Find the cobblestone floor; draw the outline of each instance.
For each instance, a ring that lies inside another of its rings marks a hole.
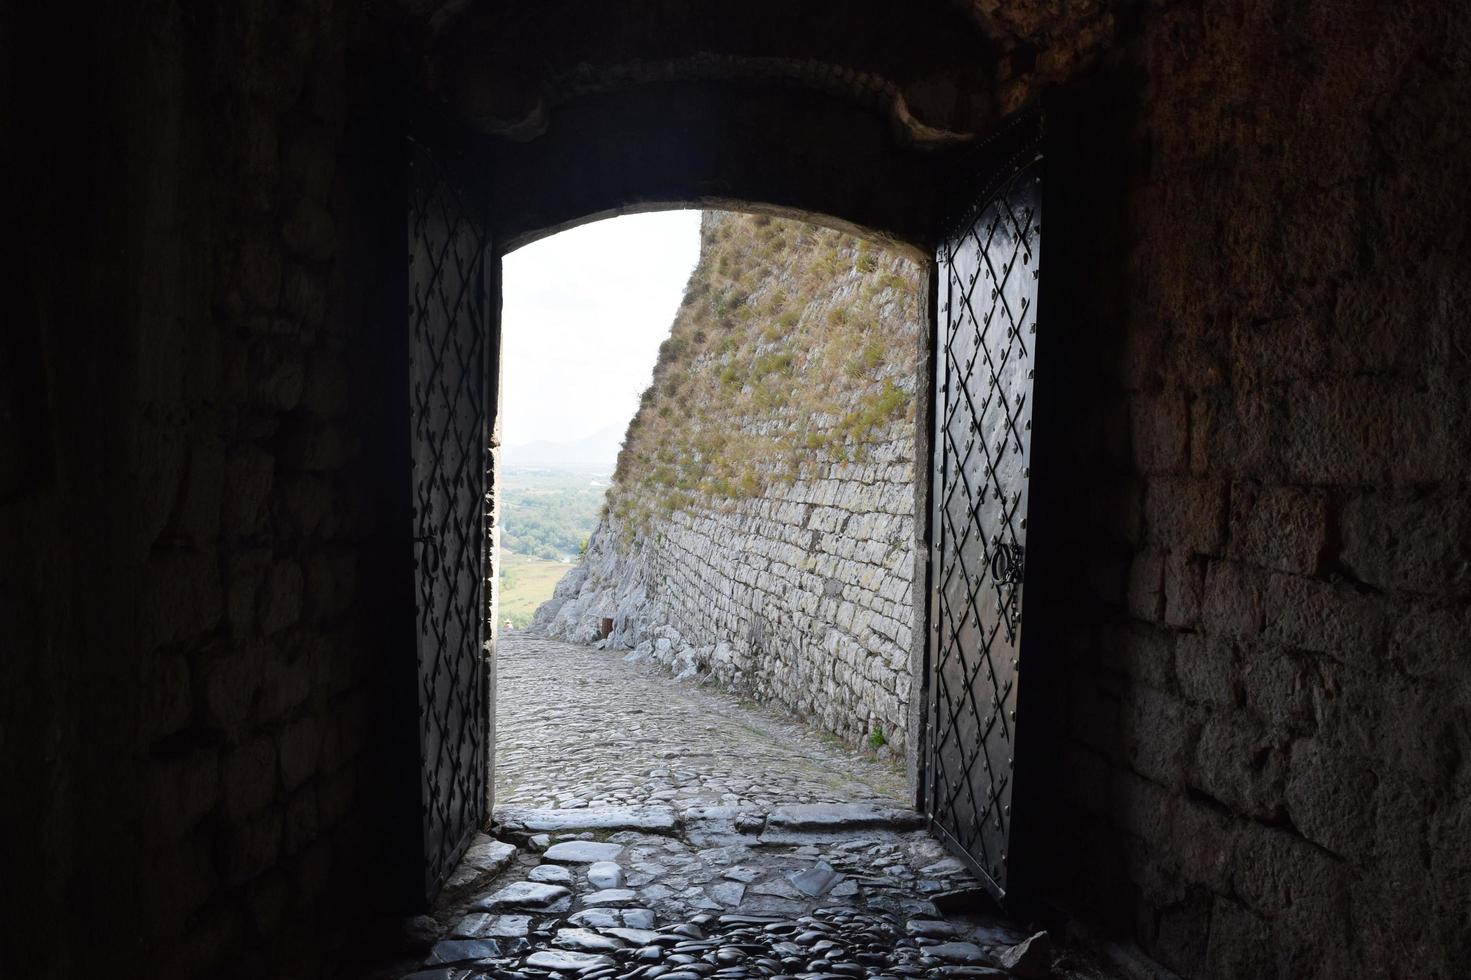
[[[497,805],[568,808],[603,805],[651,804],[765,807],[792,803],[845,802],[905,806],[905,779],[900,766],[868,760],[766,710],[744,706],[728,694],[674,679],[654,668],[624,663],[623,654],[510,632],[503,634],[498,649],[498,698]]]
[[[1102,978],[1080,953],[1056,947],[1051,938],[989,916],[955,912],[978,907],[968,872],[924,833],[920,819],[904,804],[904,776],[894,765],[857,754],[767,711],[623,660],[622,654],[505,632],[498,646],[497,803],[492,836],[480,835],[432,915],[415,921],[405,939],[421,949],[394,974],[419,980],[663,978],[1022,977]]]

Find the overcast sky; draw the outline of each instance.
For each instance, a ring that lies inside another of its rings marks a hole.
[[[659,345],[668,335],[685,284],[698,256],[699,211],[679,211],[623,216],[587,224],[528,245],[504,257],[503,272],[502,442],[511,447],[541,440],[560,442],[578,439],[612,424],[625,428],[649,382]]]

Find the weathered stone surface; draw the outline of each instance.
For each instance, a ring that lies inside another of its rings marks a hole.
[[[618,910],[597,908],[579,910],[568,917],[567,922],[574,927],[604,929],[616,927],[621,920]]]
[[[639,897],[636,892],[630,889],[622,888],[606,888],[581,896],[583,904],[590,907],[597,906],[623,906],[631,904]]]
[[[841,877],[829,867],[820,864],[815,867],[791,874],[790,879],[799,891],[809,896],[819,896],[824,894],[834,886]]]
[[[621,911],[620,916],[626,927],[634,929],[645,930],[651,929],[655,923],[655,917],[652,911],[645,909],[625,909]]]
[[[1316,571],[1326,544],[1328,513],[1327,496],[1320,491],[1295,487],[1261,487],[1238,483],[1232,487],[1230,496],[1231,518],[1229,555],[1266,567],[1302,574],[1311,574]]]
[[[554,940],[555,944],[562,947],[592,953],[606,953],[621,949],[626,945],[623,941],[614,937],[606,936],[593,930],[580,928],[558,929]]]
[[[545,832],[633,830],[655,833],[669,833],[675,829],[676,816],[672,808],[657,806],[635,807],[592,807],[569,810],[544,810],[507,807],[496,810],[498,818],[509,832]]]
[[[531,917],[524,915],[498,915],[487,913],[473,913],[462,917],[451,930],[451,934],[460,938],[478,939],[491,938],[513,938],[524,937],[530,929]]]
[[[708,890],[709,897],[722,906],[729,907],[736,907],[740,905],[745,893],[745,885],[737,882],[728,881],[712,885]]]
[[[481,959],[501,956],[500,946],[492,939],[450,939],[436,943],[426,961],[427,965],[455,964]]]
[[[612,966],[616,963],[611,957],[601,954],[580,952],[569,950],[544,950],[532,954],[526,958],[527,965],[552,970],[580,973],[603,967]]]
[[[515,910],[524,909],[534,910],[543,909],[553,904],[560,899],[568,897],[571,893],[568,888],[556,885],[532,882],[518,882],[507,886],[481,900],[478,904],[480,908],[490,911]]]
[[[543,883],[563,885],[568,885],[573,882],[574,876],[568,868],[559,865],[547,864],[533,869],[528,875],[528,880]]]
[[[617,863],[609,861],[600,861],[589,866],[586,872],[586,876],[590,886],[600,889],[618,888],[624,883],[624,876],[620,867]]]
[[[614,860],[625,848],[620,844],[590,841],[565,841],[553,845],[545,851],[543,857],[549,861],[571,863],[591,863]]]
[[[482,876],[491,877],[500,873],[511,864],[518,851],[514,845],[496,840],[483,834],[478,834],[449,880],[449,887],[459,887]]]
[[[427,947],[440,938],[441,926],[432,916],[420,915],[399,922],[398,939],[407,947]]]
[[[998,963],[1008,971],[1017,976],[1027,978],[1042,978],[1050,975],[1053,960],[1056,954],[1051,937],[1047,932],[1038,932],[1023,941],[1001,952]]]
[[[906,924],[907,931],[914,935],[930,938],[953,938],[964,934],[966,930],[965,926],[960,923],[943,920],[911,919]]]
[[[923,816],[911,810],[905,810],[895,807],[880,807],[858,804],[797,804],[779,807],[767,815],[766,826],[767,832],[781,830],[788,831],[854,829],[876,826],[893,826],[918,827],[924,824]]]
[[[985,952],[978,946],[972,943],[964,942],[946,942],[925,948],[926,955],[948,962],[973,964],[986,962]]]

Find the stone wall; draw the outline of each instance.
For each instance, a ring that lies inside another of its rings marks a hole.
[[[648,395],[631,426],[605,515],[582,561],[538,612],[533,627],[563,638],[594,642],[603,617],[614,619],[610,647],[632,649],[631,660],[653,659],[683,676],[708,678],[765,703],[779,706],[849,741],[902,748],[907,739],[915,530],[914,413],[922,275],[911,262],[874,251],[857,239],[787,221],[708,212],[702,224],[701,257]],[[733,351],[722,351],[721,333],[701,316],[708,302],[736,317],[728,329],[744,338]],[[887,394],[890,402],[869,425],[854,422]],[[720,383],[737,367],[751,370],[735,383]],[[707,454],[690,466],[666,457],[674,446],[686,461]],[[728,441],[712,448],[708,435],[724,429]]]
[[[1048,829],[1056,899],[1131,938],[1186,977],[1457,976],[1471,958],[1466,896],[1471,799],[1471,667],[1465,636],[1471,621],[1471,445],[1467,207],[1471,175],[1467,8],[1324,3],[1247,5],[1208,2],[1171,7],[1142,20],[1105,67],[1080,80],[1076,115],[1057,146],[1059,245],[1071,240],[1065,337],[1051,349],[1067,363],[1052,436],[1063,455],[1054,518],[1065,522],[1063,559],[1049,580],[1059,622],[1051,698],[1060,816]]]
[[[5,165],[23,263],[6,292],[36,320],[21,337],[24,383],[7,391],[5,416],[25,422],[23,455],[7,440],[0,455],[25,462],[0,490],[0,633],[4,634],[4,896],[0,973],[25,977],[287,975],[286,965],[385,892],[383,866],[364,842],[382,840],[378,735],[383,726],[368,588],[379,568],[373,495],[386,474],[371,461],[384,387],[363,370],[372,322],[344,281],[367,279],[348,246],[388,226],[400,266],[403,214],[362,208],[350,175],[373,161],[349,155],[348,17],[324,4],[248,4],[217,11],[164,3],[79,12],[6,11]],[[48,77],[70,64],[45,97],[15,79]]]

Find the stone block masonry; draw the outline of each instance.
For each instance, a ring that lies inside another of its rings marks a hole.
[[[390,891],[385,829],[384,701],[374,635],[382,634],[375,543],[392,539],[376,493],[400,448],[383,434],[385,391],[407,391],[403,371],[378,339],[402,328],[403,213],[399,131],[379,103],[365,111],[352,93],[368,85],[344,52],[353,11],[328,5],[249,3],[209,14],[123,3],[35,33],[23,46],[38,66],[67,60],[49,46],[73,35],[102,38],[100,61],[75,73],[61,101],[83,107],[64,123],[70,132],[106,140],[108,165],[99,171],[81,142],[49,159],[29,158],[14,179],[28,205],[13,221],[38,262],[31,271],[37,310],[34,372],[68,409],[35,418],[43,439],[22,462],[28,465],[0,502],[4,739],[7,807],[0,975],[58,980],[100,971],[114,977],[297,976],[286,967]],[[27,116],[6,90],[0,146],[55,146],[50,130],[25,136],[7,129]]]
[[[676,364],[664,358],[629,436],[604,520],[592,537],[584,560],[537,615],[534,628],[567,639],[595,643],[603,618],[614,620],[608,645],[663,665],[681,676],[707,678],[763,703],[775,705],[844,740],[901,752],[907,737],[913,609],[915,494],[913,397],[918,336],[918,271],[901,258],[872,255],[856,239],[781,221],[779,239],[800,244],[763,248],[756,268],[739,273],[740,260],[772,221],[717,213],[704,221],[702,257],[689,289],[723,304],[745,283],[744,307],[759,311],[735,329],[744,338]],[[745,471],[683,497],[668,488],[699,480],[686,462],[661,482],[641,455],[655,438],[662,448],[688,441],[705,472]],[[792,363],[781,398],[749,397],[766,382],[754,367],[737,385],[700,380],[727,378],[746,365],[778,365]],[[687,299],[666,346],[680,349],[699,331],[699,303]],[[657,425],[661,394],[671,389],[682,393],[687,411],[677,424]],[[726,426],[726,448],[700,454],[712,431]]]
[[[903,747],[910,691],[909,648],[915,613],[909,601],[913,561],[913,484],[908,460],[894,468],[900,479],[867,484],[843,478],[837,465],[826,479],[794,486],[783,498],[743,502],[727,511],[697,510],[676,514],[650,537],[639,536],[631,546],[620,546],[623,528],[614,518],[600,527],[581,566],[570,573],[538,625],[559,636],[592,642],[599,618],[614,618],[610,646],[632,648],[632,657],[660,662],[684,676],[707,676],[758,701],[781,706],[825,730],[855,742],[881,733],[886,744]]]

